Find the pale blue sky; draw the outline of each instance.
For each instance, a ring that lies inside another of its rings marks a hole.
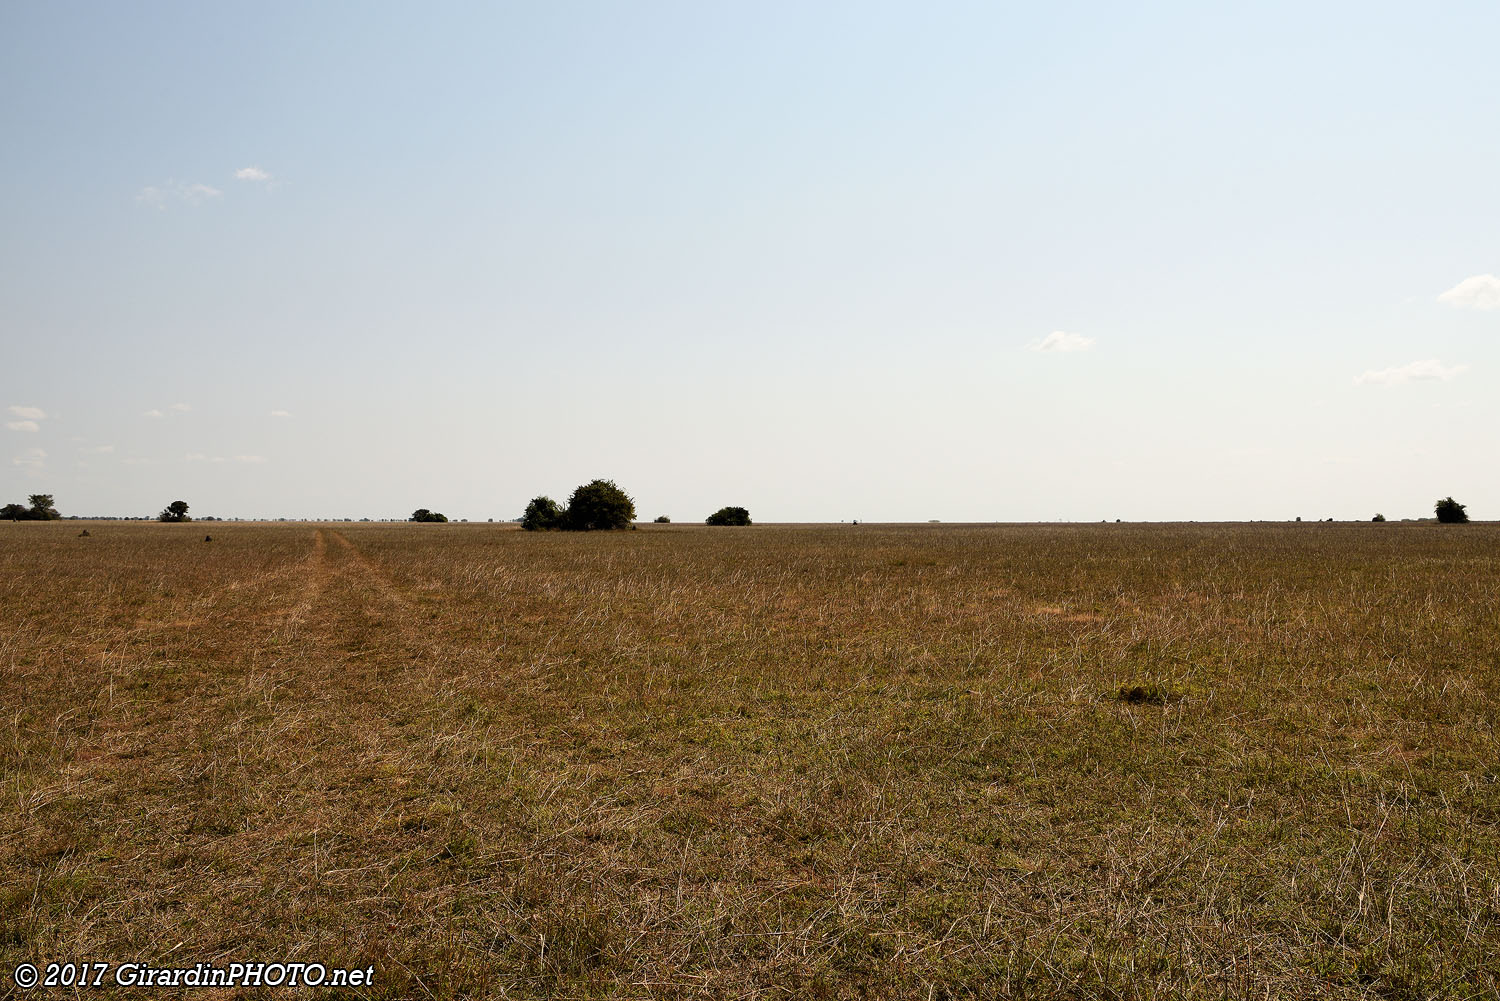
[[[1450,493],[1481,518],[1500,517],[1500,192],[1500,8],[1493,4],[1084,4],[40,4],[0,2],[0,377],[0,502],[51,491],[64,513],[150,514],[180,496],[198,513],[250,517],[401,517],[420,505],[472,519],[517,517],[528,498],[611,476],[635,496],[641,516],[696,520],[725,503],[747,506],[758,520],[1085,520],[1417,517]]]

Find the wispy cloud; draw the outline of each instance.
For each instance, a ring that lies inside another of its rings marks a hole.
[[[115,449],[115,445],[100,445],[82,448],[79,450],[86,454],[104,454],[113,453]]]
[[[163,210],[169,203],[180,202],[195,206],[222,196],[222,191],[209,185],[201,183],[191,183],[169,180],[163,184],[146,186],[137,193],[136,199],[137,203]]]
[[[289,418],[291,415],[289,411],[282,409],[276,409],[269,412],[269,416],[279,418]]]
[[[1082,335],[1057,330],[1052,332],[1039,341],[1030,345],[1029,350],[1040,352],[1079,352],[1091,349],[1096,342],[1094,338],[1087,337]]]
[[[192,408],[188,403],[173,403],[164,409],[160,408],[152,408],[144,412],[143,416],[151,418],[163,418],[179,414],[190,412]]]
[[[1438,296],[1438,301],[1455,307],[1485,310],[1500,308],[1500,277],[1490,274],[1470,276]]]
[[[1469,366],[1465,365],[1445,366],[1435,359],[1415,361],[1403,366],[1386,368],[1381,370],[1369,370],[1353,378],[1356,384],[1399,385],[1417,381],[1449,381],[1468,370]]]
[[[5,427],[10,430],[21,432],[36,432],[40,430],[39,421],[45,419],[46,415],[42,409],[33,406],[17,405],[10,405],[7,409],[9,414],[19,419],[5,422]]]
[[[40,448],[31,448],[24,451],[12,459],[13,465],[25,468],[36,469],[43,465],[47,456],[47,452]]]
[[[268,172],[257,166],[249,166],[235,170],[234,176],[237,180],[249,182],[264,182],[270,180],[272,175]]]
[[[264,463],[268,460],[264,456],[256,455],[236,455],[231,458],[223,456],[211,455],[199,452],[186,453],[185,460],[190,462],[226,463],[231,462],[254,464]]]

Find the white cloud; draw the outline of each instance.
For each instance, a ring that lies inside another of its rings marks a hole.
[[[206,184],[179,182],[172,179],[163,184],[146,186],[137,193],[136,199],[138,203],[161,209],[165,208],[170,202],[179,201],[192,205],[198,205],[208,200],[221,197],[222,191]]]
[[[178,412],[187,412],[191,410],[191,405],[184,403],[175,403],[170,405],[170,410]]]
[[[100,445],[81,449],[82,452],[88,454],[105,454],[112,453],[116,447],[112,445]]]
[[[1095,343],[1095,339],[1072,333],[1057,330],[1052,332],[1040,341],[1030,345],[1030,350],[1040,352],[1077,352],[1089,350]]]
[[[6,422],[5,426],[11,430],[23,432],[35,432],[39,431],[40,427],[36,421],[30,420],[15,421]]]
[[[200,452],[190,452],[185,455],[185,461],[192,462],[226,463],[230,462],[245,463],[263,463],[267,461],[265,457],[257,455],[236,455],[232,459],[224,456],[210,455]]]
[[[1435,359],[1411,362],[1404,366],[1387,368],[1382,370],[1369,370],[1353,378],[1356,384],[1400,385],[1415,381],[1448,381],[1468,370],[1469,366],[1465,365],[1445,366]]]
[[[9,413],[17,418],[33,420],[40,420],[45,419],[46,415],[40,408],[28,406],[13,405],[8,407]]]
[[[158,409],[153,408],[143,413],[143,416],[153,418],[161,418],[165,416],[164,412]]]
[[[235,178],[242,181],[259,182],[270,180],[271,176],[268,172],[256,166],[250,166],[245,168],[237,169],[234,173]]]
[[[35,468],[42,465],[47,456],[47,452],[40,448],[32,448],[23,451],[20,455],[14,457],[12,461],[14,465],[18,466]]]
[[[287,418],[291,416],[289,411],[281,409],[277,409],[270,411],[269,416],[280,418]]]
[[[1500,277],[1490,274],[1470,276],[1437,297],[1439,301],[1455,307],[1487,310],[1500,308]]]

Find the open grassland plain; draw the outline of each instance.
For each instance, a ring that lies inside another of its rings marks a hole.
[[[529,534],[501,525],[165,525],[0,524],[0,975],[24,960],[137,961],[163,965],[260,960],[375,967],[371,997],[1046,998],[1500,998],[1500,527],[1491,525],[655,526],[615,534]]]

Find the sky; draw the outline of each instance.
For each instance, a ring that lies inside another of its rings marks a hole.
[[[746,506],[757,521],[1246,520],[1430,516],[1435,498],[1453,495],[1478,519],[1500,518],[1500,58],[1500,7],[1492,3],[709,3],[0,3],[0,503],[50,492],[64,515],[151,515],[176,498],[217,517],[400,518],[421,506],[471,520],[518,518],[528,499],[608,477],[634,496],[640,516],[696,522],[723,505]]]

